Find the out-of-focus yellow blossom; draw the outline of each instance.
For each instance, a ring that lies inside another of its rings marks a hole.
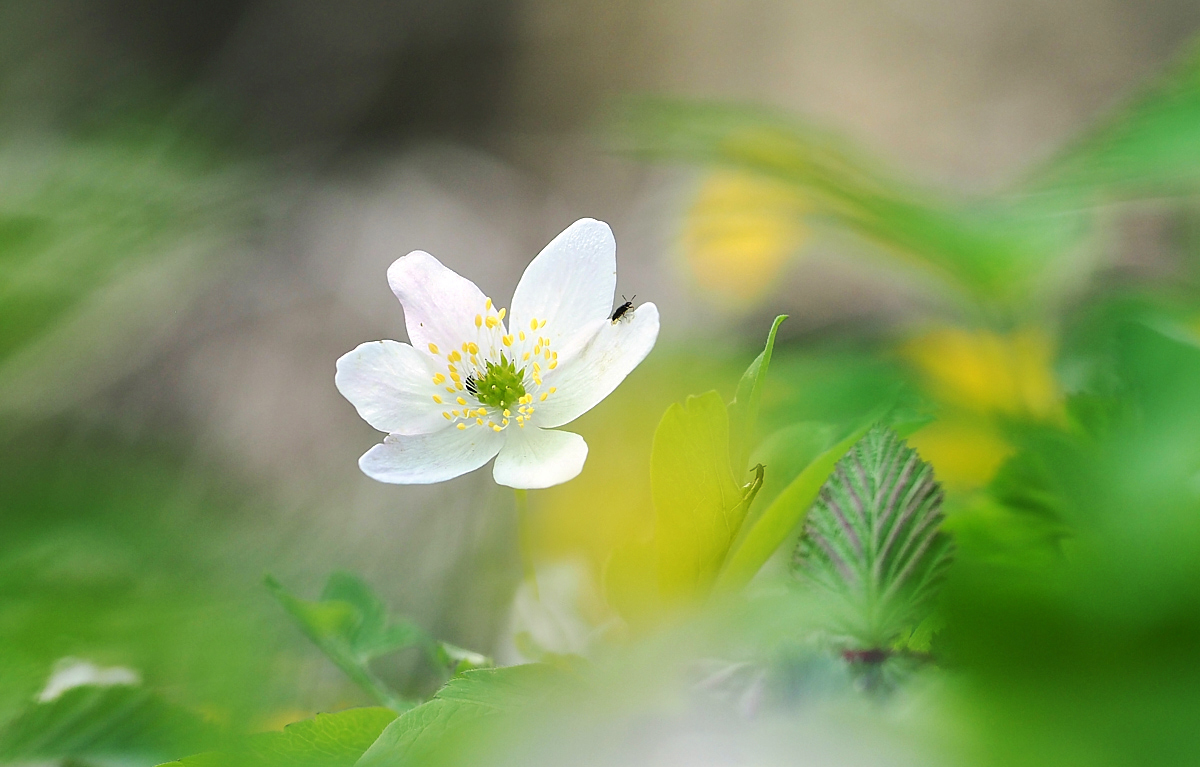
[[[991,480],[1003,462],[1015,451],[991,426],[973,419],[938,420],[906,438],[922,459],[936,466],[937,479],[950,490],[967,491],[984,486]]]
[[[686,264],[697,285],[717,301],[732,306],[748,304],[765,295],[785,264],[806,239],[807,231],[802,219],[805,209],[804,200],[795,189],[779,182],[743,173],[719,171],[706,178],[686,218],[682,238]]]
[[[1037,328],[1025,328],[1003,334],[991,331],[954,328],[939,328],[920,335],[903,345],[901,353],[917,367],[926,380],[932,394],[946,404],[977,413],[988,413],[1047,419],[1056,417],[1060,413],[1061,393],[1052,369],[1055,352],[1054,342],[1046,332]]]

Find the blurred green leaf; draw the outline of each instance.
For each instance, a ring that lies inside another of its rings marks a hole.
[[[881,162],[870,160],[836,136],[797,119],[750,107],[657,99],[628,100],[618,129],[625,150],[643,158],[729,167],[766,176],[796,186],[811,204],[811,215],[831,221],[881,245],[894,256],[932,268],[977,299],[1027,302],[1029,292],[1087,231],[1078,203],[1045,193],[1029,197],[980,201],[972,205],[952,204],[934,194],[900,182],[881,171]]]
[[[190,712],[172,705],[139,686],[82,686],[69,689],[51,701],[32,704],[0,730],[0,760],[6,763],[51,760],[108,760],[131,765],[151,765],[209,745],[215,737],[212,727]]]
[[[394,622],[389,619],[385,605],[361,579],[350,573],[340,572],[331,575],[319,601],[305,601],[292,596],[272,576],[266,576],[266,585],[314,644],[357,684],[381,704],[397,711],[407,710],[415,704],[397,697],[371,670],[369,664],[373,658],[409,647],[418,646],[432,652],[432,639],[416,625],[404,620]]]
[[[685,405],[673,404],[664,415],[655,433],[651,461],[652,494],[655,511],[655,541],[657,548],[659,584],[662,594],[670,600],[699,597],[706,594],[747,511],[743,489],[734,479],[729,462],[729,426],[726,405],[716,391],[688,398]]]
[[[899,634],[919,623],[951,559],[952,540],[940,529],[942,494],[931,467],[889,429],[878,425],[866,433],[837,464],[808,515],[796,554],[795,571],[803,580],[821,592],[832,602],[837,629],[863,647],[877,649],[887,647]]]
[[[378,707],[364,707],[328,714],[319,714],[313,718],[288,725],[280,732],[262,733],[250,737],[240,746],[219,752],[202,753],[162,767],[352,767],[398,714],[393,709]]]
[[[788,315],[779,315],[773,322],[764,349],[749,366],[739,381],[734,399],[729,406],[729,419],[731,436],[730,461],[736,477],[743,475],[747,469],[765,381],[770,364],[778,329]]]
[[[387,727],[358,763],[356,767],[403,767],[407,765],[426,765],[437,756],[444,756],[445,751],[452,749],[465,731],[494,716],[512,713],[540,698],[566,678],[566,672],[556,666],[545,664],[528,664],[501,668],[472,670],[453,678],[429,701],[403,714]]]

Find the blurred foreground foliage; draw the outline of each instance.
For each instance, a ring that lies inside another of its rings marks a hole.
[[[933,275],[950,307],[936,322],[836,338],[789,338],[777,319],[758,359],[743,351],[663,349],[594,415],[579,421],[593,449],[580,479],[535,497],[543,555],[583,553],[582,576],[517,592],[512,656],[532,662],[493,667],[492,648],[459,649],[395,613],[356,575],[335,572],[315,601],[249,571],[237,536],[249,493],[211,466],[190,464],[163,447],[79,434],[52,417],[6,416],[0,476],[0,638],[0,760],[81,764],[286,765],[776,764],[1191,765],[1200,762],[1200,664],[1200,366],[1200,285],[1197,190],[1200,179],[1200,57],[1191,50],[1161,79],[1006,192],[966,201],[909,182],[831,132],[792,118],[739,107],[642,100],[626,110],[622,138],[641,157],[684,161],[787,188],[787,206],[734,183],[702,197],[705,211],[766,199],[723,220],[734,228],[775,227],[752,248],[703,233],[704,258],[781,267],[761,243],[790,247],[805,226],[846,233],[894,270]],[[301,632],[373,702],[262,732],[261,712],[294,703],[276,688],[284,644]],[[1114,228],[1151,208],[1173,235],[1170,277],[1115,266]],[[32,284],[20,263],[58,264],[37,222],[10,217],[5,291]],[[419,652],[442,686],[421,699],[398,694],[374,664],[397,652]],[[69,301],[59,295],[4,333],[9,358],[35,348]],[[63,659],[74,656],[107,666],[67,680]]]

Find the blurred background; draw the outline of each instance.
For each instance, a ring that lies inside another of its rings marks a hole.
[[[365,699],[302,638],[261,583],[268,571],[297,593],[315,595],[331,570],[358,571],[391,606],[444,639],[512,662],[522,656],[512,641],[520,566],[512,499],[483,471],[434,487],[388,487],[363,477],[355,460],[380,438],[333,388],[333,361],[364,340],[405,338],[402,313],[384,278],[388,264],[413,249],[427,250],[494,296],[508,297],[527,261],[571,221],[588,215],[611,223],[618,242],[618,292],[657,303],[664,318],[658,348],[613,398],[578,422],[593,456],[579,480],[532,497],[536,554],[586,624],[604,623],[599,574],[614,546],[650,525],[648,457],[654,426],[668,404],[714,387],[728,397],[776,314],[787,314],[765,407],[773,423],[840,422],[889,399],[939,403],[939,421],[911,437],[951,492],[968,500],[1016,449],[993,415],[1058,423],[1063,393],[1084,379],[1059,353],[1065,320],[1097,287],[1136,282],[1173,295],[1190,279],[1196,222],[1191,204],[1162,203],[1167,182],[1126,200],[1079,201],[1080,173],[1053,184],[1055,159],[1176,61],[1200,23],[1200,6],[1180,0],[1016,0],[877,0],[596,2],[527,0],[188,1],[48,0],[0,3],[0,635],[0,721],[24,707],[63,657],[134,669],[150,685],[212,719],[266,728]],[[1021,204],[1052,218],[1009,271],[894,256],[922,246],[847,212],[863,196],[771,172],[697,147],[732,118],[658,97],[728,101],[837,136],[828,166],[872,169],[862,188],[914,190],[916,200],[997,201],[1016,188],[1038,190]],[[379,674],[414,695],[435,683],[414,657],[382,659]],[[1043,253],[1064,253],[1043,273]]]

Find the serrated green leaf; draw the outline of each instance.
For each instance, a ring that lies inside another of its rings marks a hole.
[[[108,759],[126,762],[151,764],[205,747],[214,736],[213,729],[192,713],[172,705],[140,686],[82,686],[68,690],[52,701],[32,704],[0,730],[0,763],[76,759],[81,760]]]
[[[547,664],[528,664],[499,668],[468,671],[452,679],[429,701],[405,713],[388,726],[357,763],[356,767],[405,767],[409,765],[426,765],[435,753],[442,749],[453,748],[457,734],[493,716],[516,711],[552,689],[566,676],[563,670]]]
[[[779,315],[774,320],[764,348],[746,370],[739,382],[735,396],[729,407],[729,416],[731,437],[730,446],[730,460],[737,477],[744,475],[749,464],[749,458],[762,395],[763,387],[769,367],[778,330],[788,315]]]
[[[378,738],[380,734],[398,715],[394,710],[380,707],[363,707],[330,714],[319,714],[313,718],[288,725],[280,732],[262,733],[250,737],[239,747],[218,753],[206,753],[186,758],[161,767],[351,767]]]
[[[832,620],[836,630],[867,648],[885,648],[898,634],[920,622],[952,555],[952,540],[940,529],[942,493],[930,466],[888,428],[875,425],[840,459],[808,515],[795,557],[795,571],[801,579],[829,599]]]
[[[655,537],[659,586],[663,596],[670,600],[685,600],[706,594],[746,514],[743,488],[734,480],[729,461],[729,427],[726,406],[716,391],[689,397],[685,405],[674,404],[665,413],[654,435],[651,462],[652,493],[655,512]]]

